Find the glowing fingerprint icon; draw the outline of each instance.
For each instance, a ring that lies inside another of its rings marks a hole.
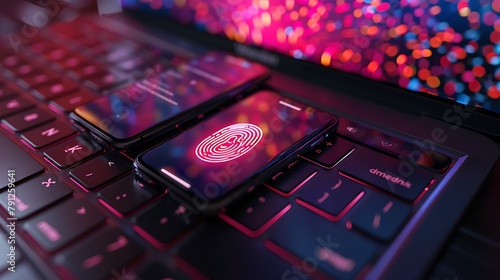
[[[241,123],[239,124],[234,124],[223,128],[209,136],[199,143],[195,151],[196,156],[201,160],[206,162],[215,163],[227,162],[242,156],[248,152],[258,144],[262,137],[263,133],[261,129],[256,125],[245,123]]]

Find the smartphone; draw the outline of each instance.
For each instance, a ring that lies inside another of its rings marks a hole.
[[[138,174],[148,180],[164,186],[183,203],[198,211],[209,215],[214,214],[221,208],[241,198],[245,193],[263,182],[291,158],[311,149],[335,128],[337,121],[336,117],[331,114],[300,103],[268,90],[263,90],[249,96],[228,108],[221,111],[168,141],[136,157],[134,165]]]
[[[143,79],[115,92],[89,103],[76,108],[70,116],[77,124],[82,126],[89,131],[100,140],[118,149],[130,149],[154,139],[174,133],[185,125],[228,102],[254,89],[264,81],[271,74],[265,66],[221,52],[209,52],[176,67]]]

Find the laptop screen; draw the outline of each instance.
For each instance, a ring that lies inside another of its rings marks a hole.
[[[123,0],[124,6],[156,11],[174,18],[185,24],[191,24],[204,31],[225,36],[232,40],[261,47],[268,50],[394,85],[414,91],[452,100],[462,104],[481,107],[491,112],[500,113],[500,0],[489,0],[469,1],[463,0],[441,1],[406,0],[394,1],[369,0],[165,0]]]

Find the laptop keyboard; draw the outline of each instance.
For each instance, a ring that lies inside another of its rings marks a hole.
[[[15,256],[16,274],[9,273],[5,261],[0,262],[0,277],[23,279],[63,278],[82,279],[131,279],[235,278],[239,279],[278,278],[284,279],[331,278],[346,279],[366,275],[446,173],[453,162],[451,157],[413,145],[406,136],[386,134],[340,117],[336,134],[320,143],[306,155],[290,159],[288,166],[274,175],[264,184],[255,188],[242,203],[222,210],[217,217],[208,218],[195,215],[185,206],[175,202],[164,188],[144,182],[134,175],[132,163],[135,153],[120,152],[103,145],[71,124],[67,115],[73,109],[115,89],[141,78],[154,66],[155,72],[188,59],[174,53],[128,39],[107,30],[87,18],[83,17],[75,23],[55,23],[31,41],[16,55],[8,45],[0,49],[2,77],[0,81],[0,144],[1,150],[0,201],[4,223],[15,223],[15,231],[0,231],[0,239],[5,240],[14,232],[16,240]],[[0,247],[4,260],[11,249],[3,240]],[[402,165],[411,169],[407,176],[400,177]],[[15,187],[7,185],[11,177],[15,178]],[[10,196],[11,189],[15,189],[15,196]]]

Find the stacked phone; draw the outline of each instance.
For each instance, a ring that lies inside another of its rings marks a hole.
[[[76,123],[91,133],[96,139],[116,149],[135,150],[146,144],[157,143],[155,147],[139,154],[134,163],[138,175],[150,182],[166,187],[173,196],[196,212],[211,215],[241,198],[267,179],[292,158],[308,151],[328,136],[337,123],[335,116],[283,96],[269,89],[256,89],[271,75],[267,68],[259,64],[221,52],[209,52],[171,69],[147,77],[115,92],[75,109],[71,116]]]

